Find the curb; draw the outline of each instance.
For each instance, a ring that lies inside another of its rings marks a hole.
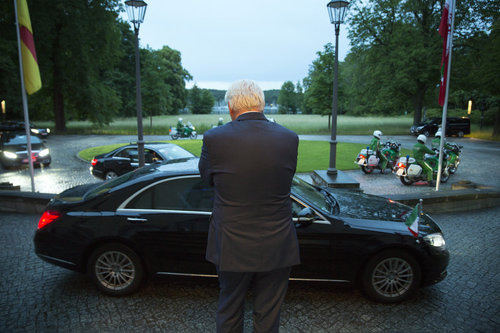
[[[32,192],[8,191],[0,191],[0,212],[28,213],[31,214],[42,214],[50,200],[55,196],[55,194]]]
[[[423,203],[424,211],[428,213],[441,213],[465,211],[487,208],[496,206],[500,206],[500,191],[492,188],[474,188],[470,189],[462,189],[431,193],[409,194],[381,195],[382,197],[396,201],[407,205],[413,207],[422,199]]]

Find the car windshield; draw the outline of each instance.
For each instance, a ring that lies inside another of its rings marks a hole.
[[[5,144],[8,145],[12,145],[27,144],[27,136],[25,135],[18,135],[11,137],[7,135],[5,140]],[[35,136],[30,136],[31,140],[30,140],[32,144],[37,144],[41,143],[40,139],[39,138]]]
[[[292,184],[292,193],[314,204],[318,208],[325,212],[330,214],[334,214],[338,205],[336,198],[329,192],[317,187],[311,185],[297,177],[294,177]]]
[[[180,147],[176,146],[170,146],[172,147],[165,148],[161,148],[160,151],[161,152],[163,156],[165,156],[167,161],[174,160],[189,158],[193,157],[194,155]]]

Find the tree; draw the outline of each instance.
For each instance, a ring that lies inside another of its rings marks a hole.
[[[193,77],[181,66],[181,55],[179,51],[164,46],[161,50],[141,49],[141,64],[142,93],[144,110],[150,115],[172,114],[176,114],[186,106],[187,98],[187,92],[185,88],[185,80],[189,80]]]
[[[300,81],[297,81],[295,88],[296,98],[296,104],[298,109],[302,110],[303,108],[303,103],[304,97],[303,88]]]
[[[194,114],[209,114],[211,111],[215,101],[213,96],[211,92],[206,89],[199,89],[195,83],[189,94],[191,111]]]
[[[422,109],[425,104],[434,94],[436,85],[439,81],[439,70],[442,41],[437,32],[441,15],[441,0],[373,0],[366,2],[359,0],[353,0],[351,10],[352,15],[349,21],[351,27],[349,37],[353,46],[352,50],[353,56],[345,60],[357,62],[350,65],[351,82],[363,82],[357,91],[350,90],[349,98],[351,102],[359,95],[369,96],[369,108],[380,114],[390,114],[400,112],[409,102],[414,108],[414,123],[420,122]]]
[[[303,80],[305,92],[304,93],[303,111],[306,113],[320,114],[325,115],[330,114],[332,109],[333,90],[334,68],[334,49],[333,44],[329,43],[324,46],[323,52],[317,52],[318,57],[313,62],[310,66],[308,76]],[[341,79],[341,72],[339,69],[339,82]],[[339,100],[341,95],[341,89],[339,89]]]
[[[37,14],[32,16],[32,20],[43,87],[37,95],[33,106],[48,112],[46,105],[51,105],[57,131],[66,131],[66,118],[85,119],[100,124],[109,122],[120,107],[120,99],[113,86],[113,69],[122,56],[120,45],[120,30],[117,24],[119,0],[103,0],[70,2],[62,0],[41,0],[30,3],[30,12]]]
[[[290,81],[286,81],[282,85],[278,99],[278,106],[279,104],[278,112],[284,114],[291,113],[295,114],[297,110],[296,97],[295,88],[294,84]]]

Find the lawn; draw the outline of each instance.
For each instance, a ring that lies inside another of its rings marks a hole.
[[[300,141],[299,145],[298,158],[297,173],[307,173],[316,170],[324,170],[328,168],[329,164],[329,159],[330,149],[329,142],[325,141]],[[337,144],[337,153],[336,168],[339,170],[350,170],[358,168],[354,163],[355,158],[361,149],[366,147],[366,144],[346,143],[341,142]],[[90,161],[94,155],[105,153],[128,143],[126,143],[88,148],[80,152],[79,156],[85,160]],[[202,140],[177,140],[166,142],[174,143],[199,156],[201,152]],[[409,154],[408,149],[402,149],[401,155]]]

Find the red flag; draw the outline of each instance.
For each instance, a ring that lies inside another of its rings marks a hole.
[[[451,36],[451,28],[454,11],[455,10],[451,8],[452,0],[446,0],[444,6],[441,20],[439,28],[439,33],[443,39],[443,48],[441,64],[441,75],[439,97],[439,104],[443,107],[445,102],[446,88],[446,83],[448,71],[448,61],[451,49],[451,44],[452,40]]]
[[[18,15],[19,29],[21,41],[21,46],[22,62],[24,77],[25,88],[28,94],[31,94],[37,91],[41,88],[41,81],[35,48],[28,8],[26,0],[17,0]]]

